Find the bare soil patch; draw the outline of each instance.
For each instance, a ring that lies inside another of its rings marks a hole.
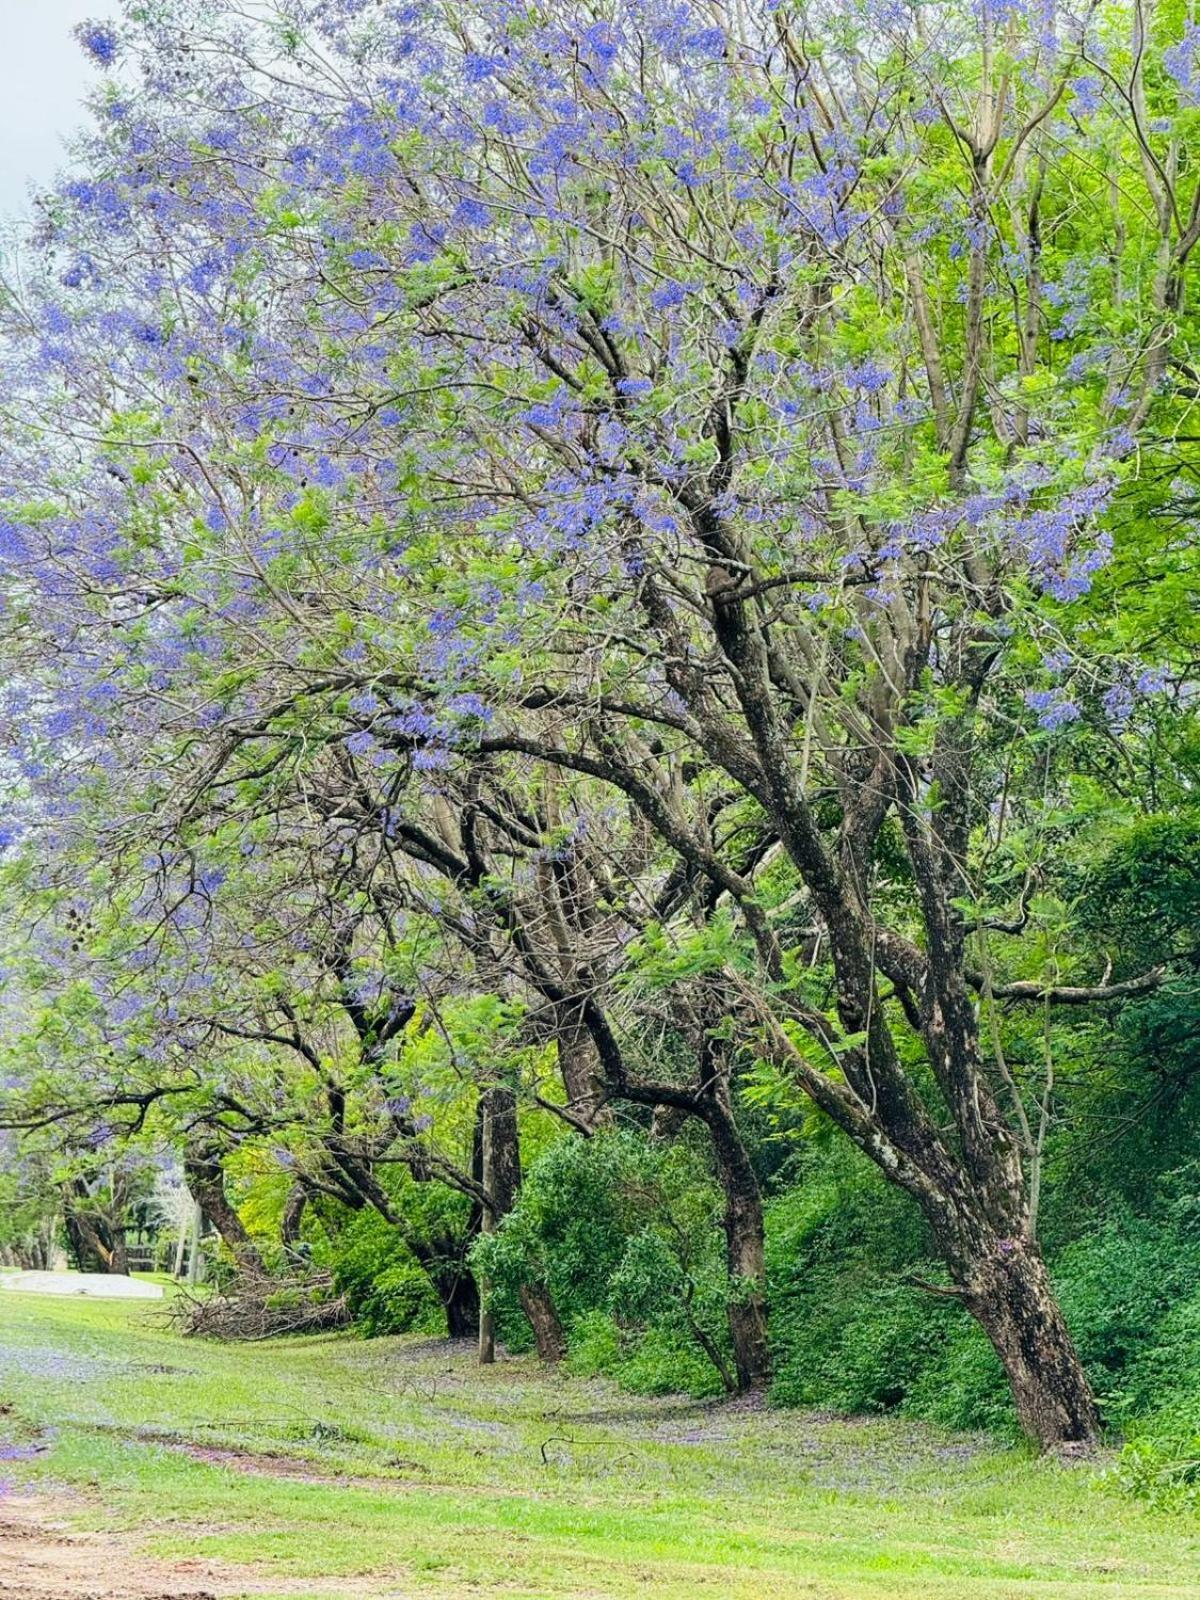
[[[326,1588],[347,1600],[365,1600],[386,1595],[402,1600],[402,1592],[393,1586],[364,1585],[363,1580],[264,1577],[261,1570],[201,1559],[160,1560],[140,1553],[134,1538],[124,1533],[76,1531],[69,1521],[80,1505],[77,1498],[42,1493],[0,1495],[0,1597],[4,1600],[240,1600],[257,1595],[313,1595]]]
[[[387,1487],[393,1480],[362,1474],[325,1472],[304,1459],[273,1452],[261,1452],[238,1447],[211,1447],[194,1444],[189,1441],[172,1442],[170,1448],[179,1449],[192,1458],[208,1465],[224,1467],[252,1474],[293,1478],[306,1482],[329,1486],[344,1486],[358,1484],[374,1488]]]

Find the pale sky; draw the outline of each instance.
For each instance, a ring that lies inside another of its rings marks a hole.
[[[28,183],[40,186],[50,181],[64,161],[63,138],[86,121],[81,99],[102,79],[98,69],[85,57],[70,29],[82,20],[111,18],[116,8],[112,0],[0,0],[0,217],[8,219],[28,214]]]

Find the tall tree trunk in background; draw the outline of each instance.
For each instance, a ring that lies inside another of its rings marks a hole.
[[[490,1203],[484,1203],[480,1210],[480,1233],[490,1233],[496,1225],[498,1205],[496,1197],[496,1130],[494,1126],[492,1090],[484,1090],[479,1097],[475,1108],[474,1151],[477,1179],[490,1196]],[[495,1339],[494,1316],[489,1304],[490,1284],[481,1277],[477,1283],[481,1306],[478,1327],[478,1360],[481,1365],[493,1364],[495,1357]]]
[[[90,1199],[80,1179],[65,1185],[63,1191],[65,1224],[71,1253],[78,1269],[83,1272],[108,1272],[109,1267],[96,1226],[83,1207]],[[79,1191],[83,1187],[82,1197]]]
[[[241,1270],[255,1276],[263,1277],[267,1275],[265,1263],[226,1193],[223,1172],[219,1152],[212,1146],[192,1145],[185,1150],[183,1166],[187,1187],[203,1212],[210,1220]]]
[[[482,1091],[478,1104],[481,1150],[482,1180],[488,1199],[483,1208],[482,1231],[490,1234],[513,1207],[520,1181],[520,1165],[516,1097],[512,1090],[500,1085],[491,1085]],[[490,1365],[495,1359],[495,1334],[493,1314],[488,1304],[489,1284],[481,1283],[480,1287],[483,1304],[480,1320],[479,1343],[479,1362]]]
[[[108,1251],[109,1271],[115,1274],[127,1275],[129,1270],[126,1218],[130,1197],[130,1182],[127,1174],[110,1168],[106,1183],[102,1182],[99,1194],[107,1195],[107,1203],[100,1206],[98,1225],[101,1237]]]
[[[718,1180],[724,1196],[724,1222],[727,1268],[732,1289],[727,1314],[734,1355],[738,1389],[746,1391],[764,1388],[771,1378],[766,1285],[764,1217],[760,1187],[730,1104],[727,1082],[721,1078],[704,1098],[704,1119],[710,1131]]]
[[[109,1219],[106,1224],[102,1222],[101,1227],[102,1234],[107,1231],[108,1239],[108,1271],[113,1274],[128,1275],[129,1267],[126,1229],[122,1221]]]
[[[582,1020],[576,1015],[572,1016],[568,1007],[559,1004],[556,1008],[555,1036],[559,1070],[567,1097],[568,1108],[577,1118],[585,1131],[611,1122],[611,1113],[604,1104],[604,1084],[593,1040]]]
[[[483,1185],[490,1199],[484,1209],[483,1232],[491,1232],[514,1207],[521,1181],[521,1167],[516,1095],[503,1085],[491,1085],[479,1096]],[[546,1287],[533,1281],[521,1284],[518,1295],[531,1325],[539,1358],[552,1363],[561,1360],[565,1352],[565,1338],[553,1301]],[[494,1327],[490,1310],[485,1308],[481,1316],[479,1358],[483,1365],[495,1361]]]

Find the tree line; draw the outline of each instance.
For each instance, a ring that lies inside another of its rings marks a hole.
[[[270,5],[258,16],[171,0],[80,31],[104,76],[71,172],[47,195],[4,295],[7,396],[2,468],[12,988],[1,1120],[76,1168],[165,1142],[242,1273],[266,1278],[271,1265],[227,1192],[227,1167],[264,1160],[287,1179],[278,1243],[293,1256],[314,1208],[374,1214],[396,1233],[439,1296],[450,1332],[493,1338],[491,1273],[520,1229],[523,1138],[603,1140],[617,1122],[698,1147],[720,1194],[725,1330],[692,1322],[732,1389],[771,1381],[761,1109],[802,1103],[913,1203],[941,1264],[921,1289],[974,1317],[1005,1369],[1020,1427],[1041,1447],[1092,1443],[1102,1418],[1045,1265],[1038,1229],[1063,1100],[1061,1030],[1188,994],[1194,943],[1162,918],[1158,885],[1128,881],[1130,838],[1191,801],[1195,619],[1189,611],[1195,374],[1188,278],[1199,231],[1196,29],[1180,6],[732,5]],[[542,1357],[558,1360],[571,1340],[535,1253],[518,1254],[517,1297]]]

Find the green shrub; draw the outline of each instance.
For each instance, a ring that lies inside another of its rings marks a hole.
[[[936,1313],[944,1328],[944,1341],[915,1375],[903,1406],[905,1413],[953,1429],[984,1429],[1003,1435],[1016,1436],[1017,1427],[1008,1383],[999,1360],[982,1330],[970,1315],[959,1307],[943,1304]]]
[[[565,1363],[566,1370],[574,1376],[588,1378],[609,1374],[615,1371],[620,1364],[622,1356],[622,1338],[621,1331],[608,1313],[596,1310],[580,1314],[572,1323],[570,1343]]]
[[[1140,1409],[1153,1400],[1142,1381],[1136,1398],[1130,1386],[1133,1369],[1148,1358],[1161,1338],[1173,1302],[1195,1277],[1198,1263],[1193,1252],[1165,1217],[1152,1221],[1132,1215],[1121,1209],[1093,1233],[1068,1245],[1052,1263],[1061,1302],[1080,1354],[1098,1392],[1115,1418]]]
[[[732,1292],[724,1262],[720,1195],[705,1169],[702,1151],[685,1139],[663,1146],[628,1131],[606,1130],[588,1140],[562,1139],[531,1164],[514,1210],[494,1233],[480,1240],[472,1253],[472,1266],[490,1280],[498,1331],[511,1347],[521,1347],[529,1338],[517,1297],[521,1283],[536,1282],[549,1291],[566,1331],[572,1370],[593,1374],[606,1372],[637,1392],[659,1393],[676,1390],[709,1395],[725,1388],[721,1370],[731,1367],[725,1307]]]
[[[622,1386],[634,1393],[655,1396],[681,1392],[698,1399],[718,1396],[726,1392],[725,1385],[717,1369],[683,1328],[659,1323],[649,1327],[632,1341],[628,1353],[609,1370]]]
[[[436,1335],[445,1332],[444,1314],[430,1282],[395,1229],[375,1212],[362,1212],[341,1231],[331,1261],[336,1289],[345,1295],[357,1329],[366,1337],[415,1331]]]
[[[1162,1438],[1140,1438],[1130,1442],[1123,1448],[1111,1476],[1116,1485],[1132,1497],[1168,1511],[1200,1511],[1200,1428],[1193,1432],[1166,1436]]]
[[[776,1377],[772,1396],[778,1403],[816,1405],[846,1412],[893,1409],[905,1404],[925,1364],[938,1358],[955,1311],[904,1280],[907,1274],[937,1276],[927,1259],[929,1242],[917,1210],[851,1150],[836,1146],[807,1150],[792,1183],[767,1208],[767,1255]]]
[[[1200,1431],[1200,1288],[1196,1288],[1171,1308],[1155,1330],[1154,1337],[1138,1355],[1122,1378],[1120,1414],[1129,1418],[1146,1418],[1148,1425],[1166,1433]]]

